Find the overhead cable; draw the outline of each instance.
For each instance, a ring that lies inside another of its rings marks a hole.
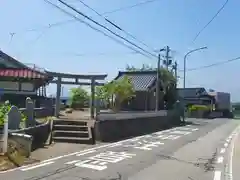
[[[240,57],[235,58],[231,59],[228,60],[215,63],[211,64],[198,67],[194,68],[187,69],[187,71],[193,71],[200,70],[213,67],[229,63],[235,61],[240,60]],[[181,70],[179,71],[183,72],[183,70]]]
[[[95,20],[94,20],[90,17],[81,12],[72,6],[61,0],[57,0],[61,3],[67,7],[71,9],[80,15],[97,25],[111,33],[121,39],[132,45],[146,53],[154,57],[157,57],[157,55],[150,52],[137,45],[129,40],[121,36],[113,31],[107,27],[103,25]]]
[[[99,16],[101,17],[110,24],[119,30],[123,32],[138,42],[150,49],[154,51],[154,49],[147,45],[147,44],[140,40],[135,36],[125,30],[118,25],[107,18],[105,17],[94,9],[85,3],[81,0],[77,0],[86,7],[93,11],[94,12]]]
[[[45,29],[59,26],[70,23],[75,22],[76,22],[76,21],[75,17],[74,19],[70,19],[57,22],[46,25],[39,28],[34,28],[26,29],[25,32],[32,32]],[[136,7],[144,5],[150,3],[157,1],[160,1],[158,0],[146,0],[148,1],[139,2],[135,4],[132,5],[119,8],[109,11],[102,13],[101,14],[101,15],[105,15],[110,14],[117,12],[122,11]],[[12,32],[15,33],[17,32]]]
[[[111,39],[119,44],[120,44],[128,48],[129,49],[133,50],[135,52],[144,56],[148,58],[152,58],[151,57],[136,49],[128,45],[127,45],[121,41],[117,39],[112,36],[109,35],[101,30],[96,28],[90,24],[86,22],[74,15],[63,9],[57,5],[53,3],[48,0],[43,0],[47,3],[58,9],[62,12],[74,18],[78,21],[86,25],[92,29],[98,32]]]
[[[213,21],[220,13],[225,7],[229,1],[230,0],[226,0],[225,2],[221,7],[216,13],[208,22],[195,36],[196,37],[194,37],[192,42],[195,42],[196,40],[200,35]]]

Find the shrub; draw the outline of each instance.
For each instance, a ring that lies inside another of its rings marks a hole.
[[[8,113],[11,108],[12,105],[11,105],[9,101],[5,101],[4,103],[0,105],[0,126],[4,124],[6,120],[6,117]],[[22,121],[25,121],[26,120],[26,116],[22,113],[21,112]]]
[[[189,112],[196,111],[208,111],[212,109],[208,106],[204,105],[191,105],[188,109]]]

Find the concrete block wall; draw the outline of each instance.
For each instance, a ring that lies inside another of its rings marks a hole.
[[[97,117],[94,128],[94,136],[97,141],[109,142],[131,137],[154,132],[162,130],[173,126],[181,124],[180,117],[177,113],[168,111],[160,111],[158,112],[149,112],[133,113],[129,112],[123,113],[109,113],[99,114]]]

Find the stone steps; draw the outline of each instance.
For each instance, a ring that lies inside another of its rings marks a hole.
[[[53,125],[52,138],[54,142],[63,142],[74,143],[89,144],[93,144],[95,143],[92,137],[92,134],[91,127],[88,126],[88,122],[86,121],[80,120],[82,121],[72,120],[54,120]]]
[[[75,125],[61,125],[57,124],[53,126],[56,127],[54,128],[60,131],[62,130],[69,131],[87,131],[88,129],[88,127],[87,126]]]

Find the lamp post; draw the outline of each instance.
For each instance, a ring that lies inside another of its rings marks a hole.
[[[207,47],[200,47],[202,48],[197,48],[190,51],[185,54],[184,59],[184,73],[183,86],[184,90],[186,87],[186,60],[188,55],[194,52],[199,51],[205,49],[207,49]],[[185,106],[184,104],[183,117],[183,122],[185,122]]]
[[[185,54],[184,59],[184,71],[183,86],[184,90],[186,87],[186,60],[188,55],[194,52],[199,51],[205,49],[207,49],[207,47],[203,47],[195,49],[194,49]]]

